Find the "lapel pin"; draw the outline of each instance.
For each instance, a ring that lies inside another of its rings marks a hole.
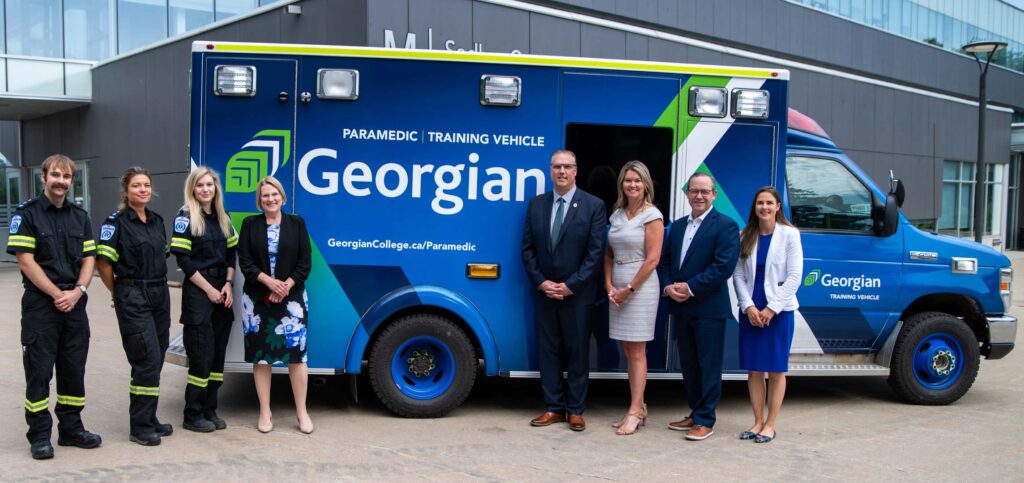
[[[577,207],[577,203],[573,203],[572,207],[573,206],[575,208]]]

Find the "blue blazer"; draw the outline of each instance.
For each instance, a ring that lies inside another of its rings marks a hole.
[[[606,209],[602,200],[577,188],[563,219],[562,229],[552,251],[550,247],[550,231],[554,194],[549,192],[534,197],[528,205],[521,248],[523,263],[532,285],[534,296],[541,300],[550,300],[536,288],[545,280],[566,284],[574,294],[563,302],[575,305],[591,304],[595,301],[597,290],[597,273],[603,262],[606,225]]]
[[[681,263],[680,258],[687,221],[687,217],[681,218],[671,224],[667,241],[663,245],[663,250],[658,270],[662,291],[671,283],[686,282],[694,296],[682,303],[669,299],[669,312],[677,316],[726,319],[733,317],[727,282],[733,273],[737,263],[739,252],[739,229],[736,222],[712,208],[696,232],[685,258]]]

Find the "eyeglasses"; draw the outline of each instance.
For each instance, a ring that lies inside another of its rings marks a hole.
[[[555,171],[566,171],[571,170],[576,168],[576,164],[552,164],[551,169]]]
[[[700,195],[705,197],[709,196],[715,192],[714,190],[702,189],[689,189],[685,192],[691,196],[695,196]]]

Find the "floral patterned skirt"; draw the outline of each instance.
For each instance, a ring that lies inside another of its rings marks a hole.
[[[276,364],[305,363],[307,359],[306,349],[307,321],[307,296],[304,290],[301,294],[292,293],[281,302],[276,304],[265,301],[261,296],[254,301],[248,293],[244,293],[242,299],[243,318],[242,322],[245,346],[245,361],[259,364]]]

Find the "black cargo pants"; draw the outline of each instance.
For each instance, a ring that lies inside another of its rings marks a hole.
[[[87,297],[84,293],[72,311],[65,314],[56,308],[51,297],[34,289],[26,288],[22,299],[21,341],[26,382],[25,416],[29,429],[26,435],[30,442],[47,441],[51,438],[52,418],[48,410],[50,389],[49,384],[56,366],[56,401],[55,412],[59,421],[58,430],[61,435],[72,435],[84,430],[80,415],[85,405],[84,375],[89,346],[90,330],[86,311]],[[61,290],[71,290],[73,286],[61,286]]]
[[[232,309],[213,304],[202,290],[194,284],[187,280],[182,285],[182,315],[180,320],[183,325],[183,340],[188,360],[188,371],[185,395],[184,420],[190,423],[205,417],[211,417],[216,415],[218,391],[223,381],[225,354],[233,321]],[[218,271],[199,271],[218,291],[225,285],[224,270]]]
[[[130,399],[130,432],[139,435],[153,432],[157,421],[156,413],[160,389],[160,375],[169,341],[170,311],[169,290],[165,279],[151,280],[127,280],[117,279],[115,283],[114,303],[123,345],[127,359],[131,366]]]

